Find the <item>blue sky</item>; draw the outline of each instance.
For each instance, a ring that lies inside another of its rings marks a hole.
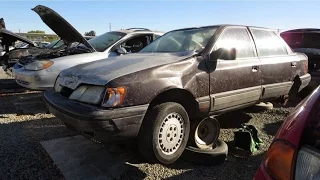
[[[320,28],[318,17],[320,17],[320,2],[312,1],[307,2],[305,1],[267,1],[263,2],[259,1],[165,1],[85,1],[66,1],[59,0],[57,1],[1,1],[0,12],[0,17],[4,18],[8,29],[14,32],[26,32],[30,30],[43,30],[48,34],[53,32],[44,24],[36,13],[30,9],[39,4],[47,6],[51,8],[60,14],[82,34],[87,31],[95,30],[98,35],[103,33],[109,31],[109,22],[112,26],[112,30],[123,28],[136,27],[144,27],[164,31],[180,28],[198,26],[220,24],[239,24],[259,26],[277,29],[288,29],[304,27]]]

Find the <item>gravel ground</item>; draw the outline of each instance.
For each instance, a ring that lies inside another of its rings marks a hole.
[[[291,106],[284,108],[277,108],[263,112],[253,112],[249,109],[225,114],[219,118],[222,128],[220,138],[228,143],[230,152],[226,161],[222,164],[215,166],[205,166],[195,165],[181,160],[173,165],[165,166],[158,164],[151,164],[145,163],[141,160],[134,162],[128,162],[135,164],[136,168],[122,175],[119,179],[164,179],[162,178],[174,179],[252,179],[268,147],[279,127],[292,108]],[[0,168],[1,178],[6,179],[64,179],[61,173],[55,166],[49,156],[42,147],[39,142],[43,141],[75,135],[73,132],[68,130],[60,121],[50,114],[46,114],[46,108],[42,98],[42,92],[27,91],[23,93],[0,94],[1,109],[0,110],[0,158],[3,165]],[[232,149],[233,132],[240,124],[246,122],[255,125],[260,131],[260,137],[265,143],[262,148],[251,156],[245,157],[237,157],[242,154]]]
[[[130,163],[136,167],[122,175],[119,179],[252,179],[268,147],[274,136],[284,119],[299,101],[289,103],[288,107],[276,107],[272,110],[261,112],[253,112],[251,108],[222,115],[219,119],[222,128],[220,138],[229,144],[229,154],[226,161],[220,165],[212,166],[204,166],[196,165],[180,160],[176,163],[169,166],[165,166],[158,164],[148,164],[138,158]],[[53,163],[50,157],[42,147],[39,142],[43,141],[75,135],[72,131],[68,130],[59,120],[52,115],[46,113],[47,109],[42,99],[42,92],[27,91],[25,92],[0,94],[0,157],[2,165],[0,167],[0,179],[64,179],[60,171]],[[264,141],[264,145],[256,152],[250,156],[245,156],[245,154],[232,148],[233,134],[234,130],[239,127],[241,123],[247,123],[255,125],[259,130],[260,138]]]

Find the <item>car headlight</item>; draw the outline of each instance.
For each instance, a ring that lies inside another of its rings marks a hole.
[[[126,88],[122,87],[117,87],[119,88],[107,88],[106,92],[105,90],[105,95],[103,100],[101,106],[106,107],[113,107],[121,105],[124,99],[126,92]]]
[[[25,68],[25,69],[30,70],[41,70],[46,69],[53,65],[55,63],[52,61],[35,61],[31,63],[26,65]]]
[[[83,85],[79,87],[70,95],[69,99],[76,100],[82,102],[93,104],[97,104],[101,101],[104,90],[105,92],[105,87],[101,86],[93,86]]]

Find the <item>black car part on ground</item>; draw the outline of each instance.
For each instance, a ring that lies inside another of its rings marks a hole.
[[[218,140],[212,147],[212,149],[200,149],[195,147],[189,146],[187,146],[183,154],[182,153],[182,158],[186,160],[197,164],[212,165],[216,165],[224,162],[227,156],[228,152],[228,147],[226,143],[224,141]]]
[[[234,143],[235,147],[240,148],[249,152],[252,153],[258,150],[263,144],[262,140],[258,137],[258,131],[253,125],[249,125],[241,124],[242,127],[238,129],[238,130],[234,132]]]

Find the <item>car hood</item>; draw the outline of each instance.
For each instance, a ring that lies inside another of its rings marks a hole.
[[[38,5],[31,10],[35,11],[38,14],[44,23],[49,27],[62,39],[68,43],[77,42],[79,42],[83,44],[93,51],[95,51],[94,49],[84,37],[71,25],[62,17],[57,13],[53,10],[45,6],[41,5]]]
[[[13,43],[17,41],[21,41],[26,43],[32,46],[35,46],[34,43],[26,38],[12,32],[5,29],[0,29],[0,35],[1,41],[1,45],[12,46]]]
[[[60,73],[61,81],[60,79],[60,84],[69,88],[74,89],[79,85],[83,83],[87,84],[98,85],[105,85],[112,80],[119,77],[143,70],[162,65],[179,61],[195,55],[195,52],[187,52],[185,53],[137,53],[131,54],[115,57],[78,65],[71,68],[65,70]]]

